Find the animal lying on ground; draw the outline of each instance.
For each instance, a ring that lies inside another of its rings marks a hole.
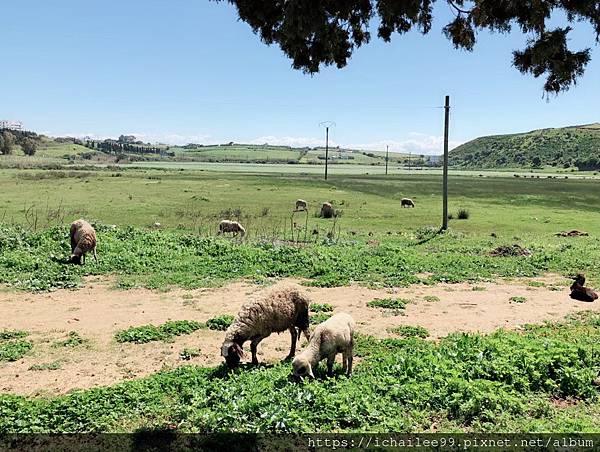
[[[295,204],[295,210],[298,211],[307,211],[308,209],[308,205],[307,201],[300,199],[298,199]]]
[[[251,341],[252,364],[258,364],[257,354],[257,347],[260,342],[274,332],[279,333],[288,329],[292,337],[290,351],[286,359],[292,359],[295,354],[297,340],[301,330],[309,340],[308,328],[309,324],[309,309],[310,299],[298,288],[291,286],[272,291],[262,298],[243,305],[233,322],[226,331],[225,338],[221,348],[221,353],[229,367],[236,367],[243,356],[243,344],[247,341]]]
[[[336,353],[342,353],[343,359],[343,371],[349,376],[351,375],[353,358],[353,338],[355,326],[355,322],[349,314],[343,313],[338,313],[316,327],[306,348],[294,359],[292,364],[294,376],[301,378],[308,376],[314,379],[314,370],[322,359],[327,358],[327,375],[333,376],[333,366],[335,359]]]
[[[570,297],[577,300],[582,301],[592,302],[598,298],[598,296],[592,289],[584,287],[585,283],[585,277],[583,274],[579,274],[573,279],[575,280],[570,289],[571,289]]]
[[[70,262],[81,265],[85,263],[85,256],[88,252],[92,252],[95,260],[97,263],[96,246],[97,242],[95,230],[88,222],[82,219],[80,219],[73,222],[70,227],[70,231],[71,253]]]
[[[402,198],[401,201],[401,207],[415,207],[415,205],[412,199],[406,198]]]
[[[229,233],[233,233],[233,235],[237,235],[239,233],[242,237],[245,236],[246,231],[244,227],[240,223],[236,221],[226,220],[222,220],[219,225],[219,230],[218,234]]]

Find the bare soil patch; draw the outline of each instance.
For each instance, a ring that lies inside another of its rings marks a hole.
[[[269,289],[246,282],[238,282],[219,288],[188,290],[179,289],[164,293],[144,289],[116,290],[109,279],[89,279],[85,287],[76,291],[64,290],[42,294],[36,294],[0,291],[0,329],[27,330],[34,345],[33,351],[18,361],[0,363],[0,391],[21,394],[61,394],[77,388],[86,388],[112,384],[128,379],[141,377],[163,369],[190,363],[198,365],[215,365],[221,363],[220,347],[224,332],[202,330],[187,336],[179,336],[172,342],[153,342],[145,344],[119,344],[114,339],[115,332],[126,328],[150,323],[158,325],[169,320],[195,320],[203,322],[219,314],[235,314],[244,302]],[[488,332],[501,328],[516,328],[524,324],[560,319],[570,313],[585,310],[600,310],[600,303],[585,303],[569,299],[568,280],[558,275],[549,275],[543,278],[472,284],[466,283],[376,290],[358,286],[331,288],[305,288],[315,302],[332,304],[337,312],[348,312],[356,319],[358,331],[380,337],[395,336],[387,330],[400,325],[417,325],[425,327],[434,340],[455,331],[474,332]],[[259,348],[259,359],[272,362],[284,358],[290,348],[288,332],[266,338]],[[400,314],[365,306],[375,298],[403,298],[412,300]],[[88,342],[75,347],[52,347],[53,342],[65,339],[69,331],[76,331]],[[198,348],[202,354],[187,361],[182,360],[179,355],[184,348]],[[525,297],[527,301],[520,303],[510,302],[510,297]],[[275,286],[300,282],[296,280],[277,281]]]

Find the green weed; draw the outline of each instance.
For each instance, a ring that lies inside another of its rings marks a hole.
[[[310,311],[317,313],[320,312],[332,312],[334,308],[331,304],[325,303],[322,304],[318,303],[313,303],[311,304],[310,305]]]
[[[400,310],[405,309],[406,305],[412,301],[406,299],[398,298],[387,298],[385,299],[375,299],[367,303],[367,306],[375,308],[379,308]]]
[[[189,360],[195,357],[197,357],[201,355],[200,349],[196,348],[184,348],[180,353],[179,355],[181,360]]]
[[[388,330],[392,333],[407,338],[411,337],[426,338],[430,335],[427,329],[421,326],[402,325],[397,327],[391,328]]]
[[[224,314],[210,319],[206,322],[206,326],[211,330],[224,331],[233,323],[234,316],[228,314]]]
[[[0,342],[0,362],[5,361],[15,361],[23,357],[27,352],[33,348],[33,344],[29,341],[23,340],[10,340],[6,341]]]
[[[83,338],[80,334],[75,331],[70,331],[67,336],[66,340],[55,341],[51,346],[55,348],[66,347],[76,347],[84,344],[88,342],[88,340]]]
[[[171,340],[177,336],[191,333],[205,327],[205,325],[195,321],[181,320],[169,321],[159,326],[150,324],[136,327],[131,327],[125,330],[120,331],[116,333],[115,338],[117,342],[122,343],[129,342],[139,344],[155,341],[166,341]]]
[[[512,296],[514,297],[510,297],[510,301],[516,303],[524,303],[527,301],[526,297],[520,296]]]

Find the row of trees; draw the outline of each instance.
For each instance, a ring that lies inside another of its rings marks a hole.
[[[6,129],[0,131],[0,155],[12,155],[16,146],[20,146],[25,155],[31,156],[35,155],[38,147],[39,138],[36,133],[30,132],[14,131]]]
[[[168,152],[168,147],[165,149],[153,146],[140,145],[121,142],[113,140],[105,140],[103,141],[88,141],[84,144],[88,148],[109,154],[113,154],[117,155],[122,154],[152,154],[164,156],[175,156],[174,152]]]

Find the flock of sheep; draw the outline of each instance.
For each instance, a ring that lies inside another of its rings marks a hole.
[[[253,364],[258,364],[257,347],[261,341],[275,332],[279,333],[288,330],[291,336],[291,344],[290,351],[286,359],[292,359],[293,375],[298,378],[314,377],[314,370],[320,361],[327,358],[327,373],[331,376],[336,354],[341,353],[343,357],[343,371],[350,377],[352,370],[355,322],[349,314],[337,313],[316,327],[310,336],[309,331],[309,317],[310,299],[296,287],[288,287],[270,293],[262,299],[247,303],[243,306],[226,332],[224,341],[221,348],[221,354],[229,368],[237,367],[244,356],[243,345],[249,340]],[[71,254],[70,262],[77,264],[85,264],[85,254],[92,253],[97,262],[96,247],[97,239],[95,230],[87,221],[80,219],[72,223],[70,229]],[[243,236],[247,233],[245,229],[238,221],[222,220],[219,225],[218,234],[231,233]],[[329,218],[334,216],[333,206],[328,201],[321,205],[320,217]],[[299,355],[295,356],[297,340],[302,332],[309,343]],[[308,211],[308,202],[299,198],[295,204],[295,211]],[[414,201],[404,197],[401,201],[401,207],[414,207]]]
[[[225,338],[221,348],[221,354],[230,368],[237,367],[244,356],[243,345],[249,340],[253,364],[258,364],[257,347],[260,342],[275,332],[279,333],[288,330],[291,336],[290,350],[285,360],[293,359],[292,363],[293,375],[298,378],[310,377],[314,379],[314,370],[322,359],[327,359],[327,374],[331,377],[336,354],[343,353],[343,370],[347,376],[351,376],[352,368],[355,322],[349,314],[337,313],[316,327],[310,336],[309,331],[309,317],[310,301],[306,294],[295,287],[286,287],[272,292],[261,299],[249,302],[242,306],[234,320],[225,333]],[[302,332],[309,343],[299,355],[295,356],[297,341]]]
[[[219,225],[218,230],[218,235],[227,233],[231,233],[235,236],[239,235],[244,238],[246,230],[238,221],[226,220],[222,220]],[[327,202],[322,202],[319,216],[323,218],[333,218],[335,215],[335,211],[331,203]],[[298,212],[303,211],[308,212],[308,202],[302,199],[298,199],[295,204],[294,212]],[[415,204],[411,198],[401,198],[401,207],[415,207]]]

